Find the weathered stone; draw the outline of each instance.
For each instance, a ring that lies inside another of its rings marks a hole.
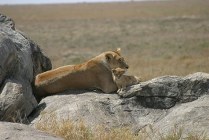
[[[89,127],[94,128],[97,126],[102,125],[106,126],[107,128],[123,126],[133,126],[135,132],[148,123],[152,124],[161,117],[165,115],[167,111],[166,110],[152,109],[146,108],[140,105],[140,103],[136,97],[128,98],[121,98],[116,94],[98,94],[97,92],[77,91],[66,91],[65,93],[60,95],[56,95],[44,98],[39,104],[39,106],[32,116],[31,115],[32,124],[36,125],[38,123],[42,123],[42,122],[46,123],[54,116],[60,120],[69,119],[73,121],[83,120]]]
[[[119,93],[120,96],[125,97],[129,97],[136,96],[141,99],[142,104],[145,106],[155,108],[160,108],[164,109],[173,107],[177,102],[188,102],[196,100],[196,99],[202,95],[207,94],[209,93],[209,74],[205,73],[202,73],[198,72],[200,73],[195,73],[187,76],[185,77],[169,76],[165,76],[156,78],[149,81],[143,82],[137,85],[133,85],[133,86],[127,88]]]
[[[0,14],[0,24],[4,25],[5,26],[14,30],[15,30],[15,22],[10,18],[4,15]]]
[[[0,120],[9,121],[20,121],[22,116],[28,116],[32,111],[38,104],[32,92],[32,87],[35,75],[41,72],[51,69],[51,63],[49,59],[43,55],[39,48],[37,44],[36,44],[24,35],[21,33],[15,30],[14,23],[11,19],[5,16],[0,15],[0,88]]]
[[[8,79],[5,81],[5,85],[2,86],[4,87],[0,95],[0,112],[1,120],[15,121],[15,122],[19,121],[23,121],[32,111],[37,105],[37,103],[32,93],[31,84],[26,82],[27,81],[21,82],[16,80],[12,80]]]
[[[63,139],[56,136],[53,136],[44,132],[40,131],[37,130],[29,126],[22,124],[13,123],[5,122],[0,122],[0,139],[3,140],[35,140],[61,140]]]
[[[169,111],[168,115],[167,115],[162,119],[153,124],[153,129],[158,130],[162,135],[166,135],[172,133],[172,131],[176,129],[177,131],[181,129],[182,129],[183,134],[182,137],[185,137],[186,135],[191,134],[204,135],[209,136],[209,118],[208,120],[209,112],[209,95],[205,95],[194,101],[177,105],[171,109]]]

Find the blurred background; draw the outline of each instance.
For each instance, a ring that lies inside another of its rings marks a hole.
[[[40,47],[51,60],[54,68],[65,65],[81,63],[99,54],[104,51],[113,50],[119,47],[122,49],[122,53],[130,66],[129,73],[140,77],[145,80],[164,75],[177,75],[182,76],[199,71],[205,72],[209,72],[209,0],[166,0],[138,1],[130,0],[118,1],[104,0],[100,1],[92,0],[65,0],[61,1],[55,0],[47,0],[43,1],[37,0],[31,1],[27,0],[0,0],[0,13],[11,17],[16,23],[16,29],[23,32],[33,40],[40,45]]]

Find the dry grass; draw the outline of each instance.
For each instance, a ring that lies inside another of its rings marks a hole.
[[[61,123],[54,120],[54,121],[49,122],[51,123],[43,124],[41,123],[36,126],[37,128],[37,129],[51,133],[61,137],[65,139],[66,140],[90,140],[92,137],[91,131],[85,126],[83,122],[82,122],[75,124],[74,122],[70,121],[65,121]]]
[[[183,140],[181,139],[186,140],[209,140],[209,139],[204,132],[198,134],[194,132],[192,133],[190,132],[189,134],[185,135],[183,129],[184,128],[180,128],[178,129],[174,128],[172,133],[162,136],[160,136],[160,140]]]
[[[154,77],[164,75],[186,75],[198,71],[209,72],[209,10],[209,0],[173,0],[171,1],[149,2],[115,3],[101,4],[46,5],[26,6],[0,6],[1,12],[13,18],[16,22],[17,28],[28,34],[32,39],[36,41],[51,59],[54,68],[62,65],[80,63],[104,51],[121,47],[124,55],[130,66],[129,73],[142,77],[143,81]]]
[[[62,122],[58,121],[54,115],[47,121],[49,122],[41,122],[37,124],[36,123],[36,128],[40,130],[48,132],[54,134],[63,138],[66,140],[140,140],[138,139],[142,136],[137,136],[132,133],[128,128],[119,128],[110,130],[106,130],[105,127],[101,127],[101,126],[97,128],[93,131],[87,127],[86,126],[83,121],[80,121],[76,123],[68,119],[61,121]]]
[[[158,132],[154,132],[154,131],[151,127],[153,126],[149,126],[151,131],[143,130],[136,134],[133,133],[130,128],[126,127],[107,129],[103,126],[98,127],[93,130],[93,131],[87,127],[83,121],[80,121],[76,123],[71,121],[69,118],[65,120],[59,121],[57,121],[57,117],[55,115],[51,115],[53,116],[49,118],[47,122],[40,122],[36,124],[36,128],[42,131],[45,131],[63,138],[66,140],[179,140],[183,139],[188,140],[209,140],[204,133],[197,134],[195,133],[190,133],[187,135],[185,135],[183,130],[181,127],[180,129],[174,128],[171,134],[163,135],[162,134]]]

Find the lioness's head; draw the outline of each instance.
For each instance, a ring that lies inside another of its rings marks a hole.
[[[113,73],[115,77],[119,79],[126,71],[125,69],[117,68],[116,69],[112,69],[112,73]]]
[[[120,53],[121,49],[119,48],[115,51],[110,51],[105,53],[105,55],[106,61],[108,65],[111,69],[120,68],[124,69],[128,69],[129,67],[122,56],[121,55]]]

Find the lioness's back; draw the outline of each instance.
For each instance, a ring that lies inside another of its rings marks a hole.
[[[43,92],[36,93],[41,96],[45,96],[64,91],[64,90],[71,89],[90,89],[94,88],[101,89],[103,92],[108,93],[112,92],[117,90],[117,87],[113,80],[112,76],[111,69],[116,67],[127,68],[128,68],[128,66],[120,55],[120,53],[115,51],[109,51],[101,54],[82,64],[76,65],[70,65],[62,67],[49,71],[40,74],[36,76],[35,85],[38,90]]]

